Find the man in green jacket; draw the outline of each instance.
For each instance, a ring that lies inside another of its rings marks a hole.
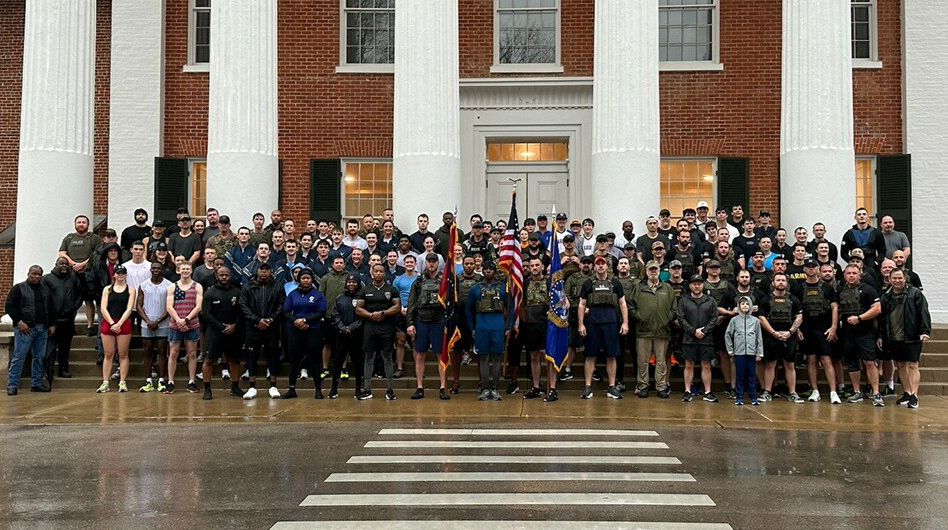
[[[328,310],[325,317],[329,322],[334,317],[335,309],[335,300],[346,291],[346,280],[349,275],[344,256],[336,255],[332,261],[332,268],[320,281],[319,288],[326,298],[328,305]],[[326,378],[329,374],[329,361],[336,338],[336,329],[332,326],[323,326],[324,340],[322,355],[320,377]]]
[[[660,398],[667,398],[669,393],[668,370],[666,355],[670,332],[670,325],[675,316],[676,306],[676,296],[671,286],[659,279],[660,265],[655,261],[649,261],[646,265],[646,279],[636,284],[631,296],[630,318],[635,320],[637,359],[638,363],[636,392],[641,399],[648,396],[648,372],[650,356],[654,355],[655,363],[655,384]]]

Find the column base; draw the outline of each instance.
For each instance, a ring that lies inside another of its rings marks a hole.
[[[597,221],[596,233],[611,231],[620,232],[623,220],[631,220],[637,232],[644,232],[644,220],[650,216],[657,216],[660,209],[660,155],[653,151],[636,150],[619,152],[614,151],[594,153],[592,157],[592,173],[590,193],[591,201],[591,210],[588,214]]]
[[[208,153],[207,162],[207,206],[217,208],[222,215],[228,215],[232,220],[234,231],[241,226],[251,226],[253,213],[262,212],[269,220],[269,212],[279,206],[279,159],[275,156],[256,153],[222,152],[224,153]],[[198,215],[204,212],[193,212]]]
[[[811,232],[814,223],[821,222],[826,226],[828,239],[838,242],[854,222],[855,200],[855,156],[853,150],[821,149],[807,149],[787,152],[780,156],[780,226],[786,228],[789,234],[788,241],[792,241],[792,234],[795,228],[801,226]]]

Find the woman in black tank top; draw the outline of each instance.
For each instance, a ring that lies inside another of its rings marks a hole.
[[[126,269],[119,264],[114,268],[112,284],[104,289],[100,303],[101,313],[101,335],[104,352],[104,361],[102,365],[103,380],[98,388],[97,393],[109,392],[109,377],[116,349],[119,356],[119,371],[120,375],[119,392],[127,392],[127,385],[126,381],[129,365],[128,352],[132,329],[130,316],[135,303],[136,293],[126,282]]]

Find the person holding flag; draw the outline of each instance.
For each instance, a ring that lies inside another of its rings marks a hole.
[[[563,367],[567,358],[568,346],[568,331],[570,306],[565,289],[564,274],[558,248],[557,236],[554,232],[552,236],[551,253],[552,251],[549,285],[549,306],[546,336],[546,358],[548,362],[548,373],[549,391],[543,402],[554,402],[558,400],[556,389],[557,375]]]
[[[415,400],[424,398],[423,382],[425,370],[425,354],[431,349],[441,354],[445,337],[446,309],[439,297],[442,281],[442,275],[439,271],[439,262],[437,254],[431,253],[425,257],[426,264],[425,271],[419,279],[412,283],[408,299],[406,317],[408,322],[407,333],[414,341],[414,360],[417,388],[410,399]],[[439,374],[440,382],[439,399],[448,401],[450,397],[446,389],[446,381],[445,366],[439,362]],[[445,274],[448,274],[451,267],[445,267]]]
[[[523,304],[524,282],[523,272],[522,249],[518,238],[520,230],[516,206],[516,199],[517,191],[515,182],[512,192],[512,203],[510,217],[501,244],[499,255],[498,268],[506,273],[507,290],[509,294],[507,298],[509,304],[508,313],[512,329],[510,335],[516,337],[520,324],[521,309]],[[507,393],[512,394],[517,391],[518,387],[514,378],[508,388]]]
[[[509,337],[511,333],[506,312],[508,298],[505,284],[497,281],[495,277],[496,269],[493,262],[488,261],[483,264],[483,280],[471,287],[468,293],[465,313],[469,327],[473,331],[476,354],[481,357],[479,364],[480,374],[484,387],[478,398],[479,401],[495,400],[500,402],[501,398],[498,388],[502,366],[505,338]],[[491,376],[488,380],[489,365]]]
[[[540,385],[541,365],[541,352],[546,346],[547,316],[549,309],[550,296],[547,279],[543,274],[545,264],[538,258],[532,258],[529,263],[530,276],[526,280],[524,288],[525,296],[525,301],[522,313],[522,322],[515,340],[510,340],[511,344],[508,352],[508,362],[511,373],[512,384],[516,383],[519,370],[521,349],[525,347],[529,356],[532,388],[524,393],[523,399],[533,399],[543,395]],[[552,372],[552,367],[548,367],[548,378],[556,380]]]
[[[597,256],[594,260],[595,276],[584,283],[580,293],[578,313],[578,329],[581,336],[585,337],[585,385],[580,397],[585,400],[593,397],[591,384],[597,356],[601,350],[605,352],[608,381],[607,397],[614,399],[622,399],[622,394],[615,388],[616,374],[616,358],[619,352],[619,335],[625,335],[628,331],[628,311],[622,286],[615,277],[609,278],[609,264],[605,257]],[[617,321],[617,311],[621,316],[621,326]]]

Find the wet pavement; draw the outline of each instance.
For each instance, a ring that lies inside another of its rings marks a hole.
[[[299,399],[292,401],[217,399],[207,403],[192,395],[91,394],[85,391],[0,398],[0,528],[236,528],[284,530],[358,528],[469,530],[470,526],[427,521],[477,521],[484,530],[514,528],[692,528],[768,529],[801,528],[864,529],[948,528],[948,398],[926,398],[918,410],[889,406],[769,403],[758,408],[628,398],[620,401],[564,399],[554,405],[512,397],[498,403],[477,403],[471,393],[444,403],[432,398],[410,402],[405,392],[397,402]],[[476,429],[541,429],[531,433],[481,432]],[[560,521],[559,526],[528,527],[525,521]],[[689,523],[685,526],[646,526],[634,522]],[[387,433],[387,428],[438,429]],[[367,525],[328,523],[369,520]],[[587,457],[613,457],[599,462]]]

